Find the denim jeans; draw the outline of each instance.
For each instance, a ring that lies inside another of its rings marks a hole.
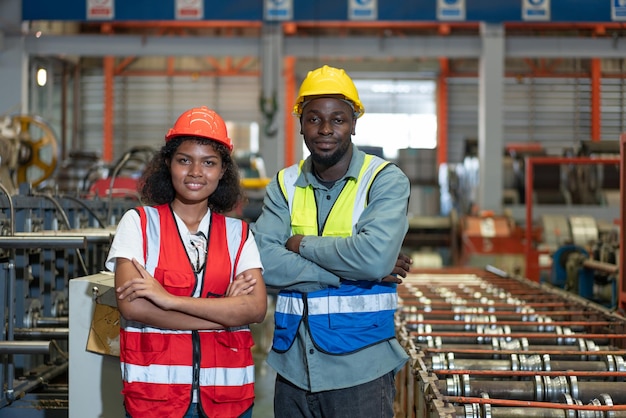
[[[197,403],[192,403],[183,418],[198,418],[203,416],[200,414]],[[252,418],[252,410],[253,406],[251,406],[247,411],[242,414],[239,418]],[[131,418],[127,411],[126,413],[126,418]]]
[[[342,389],[314,393],[303,390],[293,385],[281,377],[277,376],[275,386],[274,409],[275,418],[362,418],[366,417],[387,418],[393,418],[394,414],[393,405],[396,392],[394,374],[391,372],[377,379],[360,385]]]

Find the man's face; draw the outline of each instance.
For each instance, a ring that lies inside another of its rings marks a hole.
[[[356,119],[353,114],[353,110],[349,104],[342,100],[330,97],[320,97],[312,100],[304,106],[301,118],[301,133],[315,163],[328,167],[333,166],[345,156],[351,145],[351,136],[355,134]]]

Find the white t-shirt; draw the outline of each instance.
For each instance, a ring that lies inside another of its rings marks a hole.
[[[140,264],[145,265],[143,245],[143,237],[139,215],[135,210],[128,210],[123,216],[118,224],[114,238],[105,264],[105,268],[110,271],[115,271],[115,261],[117,257],[129,259],[136,258]],[[244,244],[242,250],[235,273],[235,275],[252,268],[262,268],[259,252],[252,231],[249,231],[248,238]],[[192,263],[195,263],[192,239],[196,240],[187,228],[184,222],[175,214],[176,222],[182,238],[190,256]],[[211,214],[210,209],[200,223],[198,230],[206,234],[209,229]],[[201,266],[204,260],[200,260]]]

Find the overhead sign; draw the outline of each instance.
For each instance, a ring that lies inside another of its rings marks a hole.
[[[617,21],[626,21],[626,0],[611,0],[611,14],[612,20]]]
[[[550,0],[522,0],[522,20],[529,21],[548,21],[551,19],[550,14]]]
[[[437,0],[437,20],[450,20],[457,21],[466,19],[466,11],[465,0]]]
[[[378,17],[378,13],[377,0],[349,0],[348,17],[349,20],[376,20]]]
[[[87,20],[109,20],[114,19],[114,0],[87,0]]]
[[[282,21],[289,20],[293,19],[293,0],[264,0],[264,16],[265,20],[270,21]]]
[[[175,16],[177,20],[200,20],[204,18],[204,0],[176,0],[176,6]]]

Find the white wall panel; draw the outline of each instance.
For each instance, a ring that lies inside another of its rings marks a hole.
[[[465,141],[469,139],[474,140],[478,139],[478,78],[450,78],[448,81],[448,162],[453,163],[457,163],[463,161],[465,150]]]
[[[260,121],[259,102],[260,81],[257,77],[191,78],[184,77],[133,76],[115,78],[114,99],[114,160],[118,159],[123,153],[133,147],[149,146],[156,149],[162,146],[164,135],[181,113],[188,108],[204,105],[214,109],[227,121],[248,123]],[[86,150],[103,151],[103,121],[104,101],[103,78],[101,73],[82,76],[83,143]]]
[[[537,78],[519,79],[507,78],[504,87],[504,144],[540,142],[550,154],[561,155],[564,148],[577,148],[581,140],[590,140],[590,99],[590,80],[577,78]],[[448,82],[449,96],[448,133],[448,160],[452,163],[462,161],[465,149],[464,144],[465,139],[476,139],[478,135],[478,80],[474,78],[450,78]]]
[[[602,140],[619,140],[619,135],[626,130],[626,81],[622,78],[602,79],[601,96],[601,136]]]

